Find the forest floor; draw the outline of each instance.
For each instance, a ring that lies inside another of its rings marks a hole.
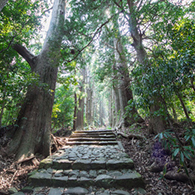
[[[179,164],[177,160],[175,161],[172,160],[170,154],[166,154],[162,148],[154,139],[154,136],[148,136],[146,127],[142,126],[144,127],[139,128],[139,134],[145,137],[147,139],[142,140],[134,138],[128,139],[119,136],[118,140],[121,141],[126,152],[133,160],[135,165],[135,169],[141,174],[146,184],[146,195],[195,195],[194,187],[187,182],[183,182],[176,180],[169,180],[160,176],[163,175],[162,171],[156,170],[151,171],[151,168],[154,163],[160,159],[165,162],[169,164],[169,170],[173,171],[177,171],[179,167]],[[39,167],[39,162],[44,158],[37,156],[31,159],[27,159],[23,162],[14,162],[12,158],[4,158],[0,153],[0,195],[12,194],[14,190],[19,190],[24,187],[28,185],[28,173]],[[66,138],[64,137],[54,137],[54,142],[58,144],[59,146],[65,144]],[[181,180],[183,179],[185,181],[186,176],[178,178]],[[56,147],[51,150],[55,151]]]
[[[125,150],[128,155],[133,159],[136,171],[141,174],[146,184],[146,195],[195,195],[195,187],[188,182],[186,182],[188,179],[187,175],[184,172],[183,168],[181,168],[179,163],[179,159],[173,160],[170,153],[162,147],[160,143],[156,140],[154,135],[148,135],[148,130],[145,126],[139,127],[139,134],[146,138],[142,140],[134,138],[128,139],[121,137],[119,139],[122,143]],[[166,179],[163,175],[163,168],[162,164],[167,164],[167,174],[170,179]],[[188,172],[192,172],[192,169],[188,168]],[[128,134],[127,132],[124,133]],[[135,134],[135,132],[132,133]]]

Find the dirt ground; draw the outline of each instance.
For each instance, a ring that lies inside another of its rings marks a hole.
[[[127,154],[133,159],[135,165],[135,169],[141,174],[146,184],[146,195],[195,195],[195,191],[193,186],[187,181],[187,176],[183,173],[181,177],[177,178],[177,180],[167,179],[163,177],[162,167],[158,165],[155,169],[154,162],[158,162],[160,161],[169,165],[167,172],[170,171],[178,173],[179,167],[179,161],[172,161],[171,154],[162,148],[161,144],[154,140],[154,136],[148,136],[146,127],[144,127],[140,129],[141,135],[145,137],[145,139],[138,139],[133,137],[129,139],[123,138],[122,136],[118,136],[118,140],[122,142]],[[4,158],[1,152],[0,157],[0,195],[10,194],[9,189],[15,188],[19,190],[27,185],[28,185],[27,179],[28,177],[28,173],[32,171],[38,167],[39,163],[43,158],[41,156],[37,156],[31,159],[27,159],[23,162],[14,162],[13,158]],[[56,149],[54,143],[59,147],[64,145],[66,141],[66,137],[54,137],[53,145],[52,149],[53,153]]]

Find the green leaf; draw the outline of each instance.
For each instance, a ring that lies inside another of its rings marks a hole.
[[[187,142],[190,138],[189,134],[187,137],[187,135],[184,137]]]
[[[192,154],[187,151],[184,151],[184,155],[187,159],[191,160],[190,154]]]
[[[163,138],[163,133],[160,133],[159,135],[159,139],[162,140]]]
[[[173,157],[177,157],[176,156],[180,150],[178,147],[177,149],[175,149],[173,153]]]
[[[193,147],[195,147],[195,138],[193,137],[191,138]]]
[[[182,165],[184,162],[184,155],[182,151],[180,154],[180,158]]]

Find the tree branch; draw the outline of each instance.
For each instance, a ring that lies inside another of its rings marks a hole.
[[[32,72],[35,68],[36,66],[36,62],[35,64],[37,58],[38,57],[34,55],[23,46],[19,44],[14,44],[13,47],[13,49],[19,53],[29,64],[31,68]]]
[[[107,21],[102,24],[101,25],[101,26],[96,29],[98,30],[96,30],[88,44],[83,47],[74,57],[74,58],[66,62],[69,63],[76,59],[80,53],[90,45],[94,39],[97,34],[100,33],[101,30],[103,26],[104,26],[108,23],[109,23],[112,18],[116,15],[122,13],[120,12],[118,13],[117,13],[111,16]]]

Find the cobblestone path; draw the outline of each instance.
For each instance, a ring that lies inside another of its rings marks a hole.
[[[131,194],[129,191],[133,188],[140,189],[143,193],[144,183],[140,174],[133,169],[134,165],[133,162],[125,152],[121,143],[117,141],[114,133],[110,130],[96,130],[92,131],[75,131],[69,138],[66,145],[53,155],[41,161],[39,169],[32,173],[29,178],[31,184],[34,188],[33,195],[41,195],[45,194],[52,195],[74,195],[126,195]]]

